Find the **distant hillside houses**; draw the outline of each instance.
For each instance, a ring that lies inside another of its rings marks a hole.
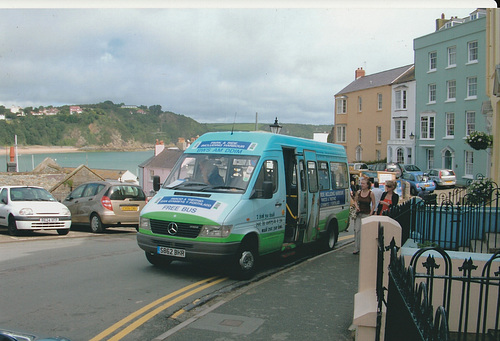
[[[58,114],[59,113],[59,109],[55,108],[47,108],[49,109],[44,109],[40,111],[36,112],[35,111],[31,111],[31,115],[36,116],[43,116],[41,115],[49,116],[53,116]],[[25,113],[18,113],[17,116],[25,116]]]

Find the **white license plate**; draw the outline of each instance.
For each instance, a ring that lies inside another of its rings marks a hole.
[[[45,223],[49,223],[58,222],[59,220],[59,218],[40,218],[40,222]]]
[[[158,246],[157,249],[157,253],[163,255],[171,256],[176,257],[185,258],[185,250],[183,249],[179,249],[166,247]]]

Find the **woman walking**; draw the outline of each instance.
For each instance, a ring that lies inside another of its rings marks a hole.
[[[362,178],[360,184],[361,189],[356,192],[354,202],[356,209],[357,214],[354,220],[354,226],[355,248],[353,254],[359,254],[360,248],[361,221],[361,220],[371,215],[372,215],[375,209],[375,197],[371,190],[371,183],[370,179]]]
[[[377,214],[380,215],[385,211],[387,211],[394,206],[397,206],[399,199],[399,195],[396,193],[394,191],[396,187],[396,182],[392,180],[388,180],[385,185],[386,191],[382,194],[377,210]]]

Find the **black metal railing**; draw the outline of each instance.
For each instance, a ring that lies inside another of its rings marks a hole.
[[[419,249],[412,257],[407,268],[405,264],[405,258],[398,255],[398,248],[392,243],[388,248],[391,252],[390,259],[388,289],[386,305],[387,306],[385,332],[385,340],[454,340],[459,341],[476,340],[487,341],[500,339],[499,323],[500,319],[500,252],[496,253],[487,260],[481,268],[471,258],[465,259],[459,267],[455,265],[447,252],[438,246]],[[379,233],[379,257],[383,258],[383,232]],[[377,294],[380,304],[385,298]],[[379,283],[377,278],[377,293]],[[458,270],[460,274],[453,274]]]
[[[433,202],[424,201],[418,198],[413,198],[398,206],[393,208],[385,214],[398,221],[402,228],[402,235],[401,246],[411,237],[420,246],[439,246],[447,250],[454,250],[483,253],[493,253],[500,249],[500,190],[494,182],[489,188],[478,194],[471,191],[464,195],[460,194],[460,200],[454,200],[459,196],[444,200],[439,199]]]

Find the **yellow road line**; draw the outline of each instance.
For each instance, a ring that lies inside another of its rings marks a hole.
[[[192,290],[183,295],[179,296],[176,298],[170,301],[148,313],[131,324],[108,340],[112,341],[116,341],[120,340],[134,330],[155,316],[162,311],[173,305],[178,302],[196,293],[212,286],[226,280],[228,278],[222,278]]]
[[[346,236],[342,236],[337,239],[340,241],[350,239],[355,237],[352,235],[348,235]]]
[[[208,278],[198,282],[192,284],[180,289],[153,302],[138,310],[119,321],[96,336],[89,341],[98,341],[103,339],[133,319],[144,313],[155,306],[165,301],[182,293],[200,285],[211,281],[217,278],[217,276]],[[228,278],[223,278],[224,280]],[[221,282],[219,280],[217,283]]]

